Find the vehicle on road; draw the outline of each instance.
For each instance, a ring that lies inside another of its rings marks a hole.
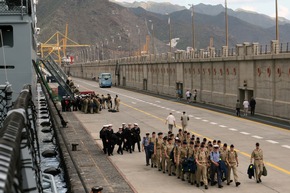
[[[100,88],[107,87],[111,87],[112,85],[112,78],[111,73],[101,73],[98,78],[99,82],[99,86]]]

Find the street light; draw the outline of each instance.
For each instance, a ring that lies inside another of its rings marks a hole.
[[[152,42],[153,56],[155,53],[155,43],[154,36],[155,38],[154,33],[154,25],[152,20],[149,20],[150,24],[151,22],[152,37]]]
[[[194,5],[193,4],[189,4],[187,5],[191,6],[191,10],[192,24],[192,47],[194,51],[195,48],[195,39],[194,24]]]
[[[172,52],[172,48],[171,37],[171,21],[170,16],[167,12],[166,15],[168,15],[168,19],[169,31],[169,41],[170,51],[169,49],[170,53]]]
[[[138,25],[136,25],[136,27],[138,31],[139,45],[139,50],[138,48],[139,53],[139,56],[141,56],[141,46],[140,33],[140,29]]]
[[[227,10],[228,12],[227,5],[227,0],[225,0],[225,24],[226,38],[226,45],[228,48],[228,15]]]
[[[278,12],[278,0],[275,1],[276,11],[276,40],[279,41],[279,27]]]

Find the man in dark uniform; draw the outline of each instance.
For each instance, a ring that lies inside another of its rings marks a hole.
[[[125,147],[126,151],[130,151],[128,152],[132,153],[132,144],[133,134],[131,130],[131,126],[132,126],[129,122],[128,127],[126,127],[124,131],[124,135]]]
[[[107,129],[108,125],[103,125],[103,127],[100,132],[100,137],[102,141],[103,145],[103,150],[105,155],[107,152],[107,146],[106,137]]]
[[[124,138],[123,128],[121,127],[120,126],[118,133],[117,131],[116,135],[118,139],[117,142],[118,148],[117,152],[118,154],[122,154],[123,156],[123,150],[122,146]]]
[[[250,101],[250,107],[251,115],[254,115],[255,114],[255,110],[256,102],[254,98],[252,97]]]
[[[108,128],[106,132],[106,140],[108,147],[108,156],[113,155],[113,151],[115,143],[114,140],[113,135],[114,133],[112,128],[112,124],[110,124],[109,123]]]
[[[132,148],[134,152],[135,148],[135,144],[137,143],[139,153],[140,151],[141,153],[140,143],[141,139],[140,134],[141,133],[140,128],[139,128],[137,123],[134,123],[134,129],[133,127],[134,137],[133,145]]]

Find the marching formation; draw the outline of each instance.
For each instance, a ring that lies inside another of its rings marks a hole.
[[[161,131],[157,135],[153,131],[150,137],[150,133],[146,133],[146,137],[143,137],[142,144],[142,151],[145,151],[146,159],[146,165],[149,166],[151,161],[151,167],[156,168],[166,174],[166,173],[170,176],[175,176],[180,179],[198,187],[204,186],[205,189],[208,189],[208,185],[213,186],[217,185],[218,188],[223,188],[223,182],[230,186],[234,180],[234,184],[237,188],[240,184],[237,170],[239,163],[238,155],[233,144],[229,146],[225,143],[224,144],[219,140],[208,141],[207,138],[200,139],[200,138],[190,134],[189,132],[179,129],[177,136],[170,130],[165,137]],[[256,144],[256,149],[252,152],[251,161],[254,160],[254,165],[251,165],[254,170],[257,183],[262,183],[261,178],[264,169],[263,156],[263,152],[259,147],[259,143]],[[233,173],[233,181],[231,178],[231,173]]]

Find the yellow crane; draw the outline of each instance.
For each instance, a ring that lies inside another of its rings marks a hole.
[[[68,37],[68,24],[66,24],[66,27],[65,34],[62,34],[62,33],[58,31],[48,39],[45,43],[41,43],[40,45],[40,49],[41,57],[44,58],[45,58],[51,55],[59,65],[60,65],[62,61],[62,57],[67,57],[66,53],[66,49],[69,48],[84,47],[88,47],[91,45],[81,45],[74,41],[69,38]]]

